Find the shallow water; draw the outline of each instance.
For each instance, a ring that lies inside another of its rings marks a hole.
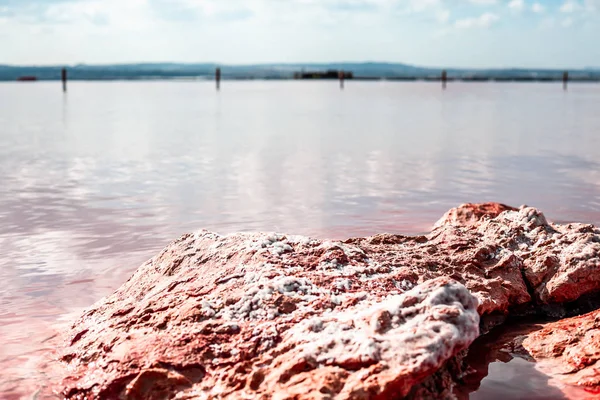
[[[262,230],[341,238],[382,232],[415,233],[426,231],[448,208],[464,202],[499,201],[514,205],[527,204],[543,209],[550,220],[600,223],[600,85],[572,84],[566,93],[557,84],[532,84],[454,83],[444,92],[434,83],[347,82],[344,92],[330,82],[251,82],[226,82],[218,95],[210,82],[72,82],[64,96],[58,83],[0,84],[0,298],[0,398],[28,392],[30,381],[47,379],[32,367],[35,357],[43,352],[56,324],[114,290],[143,261],[181,233],[203,228],[221,232]],[[521,367],[508,363],[510,372]]]
[[[521,353],[516,350],[514,344],[515,338],[531,333],[542,328],[544,321],[540,320],[531,322],[524,319],[510,321],[486,334],[478,338],[470,347],[465,362],[468,366],[466,375],[462,383],[457,386],[455,393],[459,400],[505,400],[509,399],[546,400],[558,400],[567,398],[560,389],[551,383],[552,378],[539,371],[531,358],[524,349],[520,349]],[[583,390],[572,388],[572,393],[579,395],[586,394]]]
[[[476,391],[470,395],[469,399],[474,400],[504,400],[508,399],[547,400],[554,400],[567,399],[559,389],[549,385],[550,378],[535,369],[535,364],[518,357],[516,357],[507,362],[496,361],[489,365],[488,376],[485,377]]]

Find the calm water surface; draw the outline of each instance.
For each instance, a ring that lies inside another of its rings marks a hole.
[[[31,379],[44,381],[43,373],[32,367],[52,336],[53,326],[117,288],[139,264],[181,233],[205,228],[222,233],[237,231],[274,231],[339,238],[383,232],[414,233],[426,231],[447,209],[464,202],[500,201],[514,205],[528,204],[541,208],[552,221],[600,222],[600,85],[572,84],[566,94],[557,84],[496,84],[454,83],[444,92],[434,83],[406,83],[348,82],[344,91],[331,82],[226,82],[218,95],[210,82],[70,82],[68,95],[62,95],[59,83],[0,84],[0,367],[0,398],[18,398]]]

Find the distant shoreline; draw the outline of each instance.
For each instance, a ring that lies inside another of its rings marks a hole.
[[[136,77],[126,78],[122,77],[106,78],[69,78],[69,81],[86,82],[127,82],[160,81],[203,82],[210,82],[214,81],[214,77],[164,77]],[[475,77],[471,78],[467,77],[453,78],[449,77],[446,82],[497,83],[563,83],[562,78],[541,78],[519,77]],[[376,82],[441,82],[441,77],[356,77],[345,81]],[[287,81],[310,82],[326,82],[337,81],[333,79],[301,79],[274,77],[224,77],[221,81]],[[0,83],[7,83],[32,84],[38,82],[59,82],[62,80],[53,78],[43,79],[38,79],[31,81],[20,81],[17,79],[0,79]],[[569,83],[600,83],[600,78],[589,78],[569,77]]]
[[[0,65],[0,81],[15,81],[22,77],[35,77],[38,81],[60,80],[63,67],[67,69],[69,81],[80,80],[104,81],[111,80],[164,80],[177,79],[200,80],[214,80],[216,69],[220,68],[222,80],[285,80],[312,75],[320,75],[320,79],[337,79],[338,72],[350,75],[356,80],[412,81],[417,80],[432,81],[441,80],[442,71],[446,71],[448,81],[466,81],[531,82],[562,81],[563,73],[568,72],[570,82],[600,82],[600,68],[570,69],[504,68],[477,69],[457,68],[439,68],[421,67],[398,63],[381,63],[375,62],[343,63],[315,63],[232,65],[222,65],[214,63],[195,64],[157,63],[102,65],[48,66],[30,66]],[[333,71],[335,76],[329,76]]]

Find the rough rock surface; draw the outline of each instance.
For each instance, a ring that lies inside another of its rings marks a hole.
[[[67,398],[223,398],[400,398],[406,395],[423,397],[423,393],[448,393],[448,371],[458,365],[455,357],[478,336],[478,314],[483,317],[504,316],[515,310],[573,301],[600,288],[600,231],[585,224],[550,225],[540,211],[527,207],[517,209],[497,204],[474,205],[468,204],[448,212],[428,235],[413,237],[385,234],[343,241],[321,241],[297,236],[246,234],[222,236],[204,231],[183,236],[145,264],[120,289],[88,310],[73,326],[62,359],[67,365],[67,375],[58,390]]]
[[[533,358],[539,362],[541,370],[556,378],[563,383],[581,386],[588,388],[590,392],[600,396],[600,310],[583,315],[546,324],[543,329],[534,332],[526,336],[522,341],[522,345]]]
[[[494,218],[506,211],[517,211],[517,209],[513,207],[498,203],[489,203],[475,204],[469,203],[458,207],[450,209],[434,226],[434,229],[444,225],[470,226],[478,224],[481,219],[486,218]]]

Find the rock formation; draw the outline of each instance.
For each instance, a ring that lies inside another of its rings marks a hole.
[[[598,310],[584,315],[546,324],[542,329],[529,334],[522,338],[522,346],[538,363],[541,370],[556,378],[560,382],[571,385],[575,385],[583,387],[590,393],[600,398],[600,311]]]
[[[185,235],[140,267],[121,288],[89,309],[74,323],[61,358],[65,366],[65,378],[55,389],[68,399],[116,398],[149,399],[177,398],[292,399],[376,399],[450,397],[454,383],[460,379],[464,351],[477,336],[513,314],[549,313],[553,315],[565,313],[570,303],[597,293],[600,286],[600,230],[588,224],[550,225],[540,211],[529,207],[513,208],[493,203],[480,205],[467,204],[448,212],[426,236],[413,237],[385,234],[342,241],[323,241],[290,235],[238,234],[222,236],[206,231]]]

